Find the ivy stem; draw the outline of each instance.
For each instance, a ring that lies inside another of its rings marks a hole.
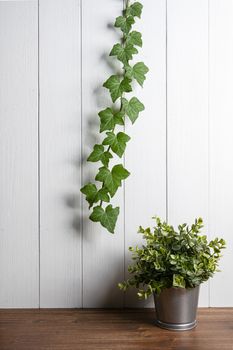
[[[124,93],[122,93],[120,97],[120,105],[119,112],[121,112],[123,107],[123,101]],[[126,39],[124,34],[123,33],[122,40],[122,44],[124,48],[125,44]],[[130,0],[126,0],[125,7],[125,11],[129,6]],[[124,78],[126,71],[125,67],[123,67],[123,78]],[[107,152],[109,152],[111,148],[111,145],[109,145],[106,151]],[[114,133],[115,127],[116,126],[114,126],[111,132]],[[101,208],[103,203],[103,202],[101,199],[100,204]],[[101,189],[105,188],[104,187],[104,184],[103,182]]]
[[[123,93],[120,98],[121,102],[120,103],[120,107],[119,112],[121,112],[123,107],[123,103],[122,98],[123,100]],[[111,148],[111,145],[109,145],[106,151],[107,152],[109,152]],[[100,204],[101,208],[103,203],[103,202],[101,199]],[[115,126],[114,126],[111,132],[114,132],[115,128]],[[105,188],[104,187],[104,184],[103,183],[101,189]]]

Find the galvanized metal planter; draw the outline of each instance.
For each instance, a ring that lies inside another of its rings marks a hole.
[[[163,290],[159,295],[154,294],[155,307],[156,311],[156,323],[159,327],[164,328],[170,330],[182,331],[183,330],[189,330],[195,327],[197,323],[196,318],[196,313],[198,304],[199,290],[199,286],[189,289],[177,288],[171,288]]]

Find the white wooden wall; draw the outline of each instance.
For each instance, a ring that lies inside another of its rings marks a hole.
[[[138,302],[133,292],[123,295],[116,286],[127,274],[127,266],[131,258],[126,247],[136,244],[140,238],[136,233],[138,226],[152,224],[151,216],[157,214],[175,224],[192,220],[200,215],[204,218],[209,239],[219,234],[227,240],[228,246],[221,263],[222,271],[202,287],[200,306],[233,306],[233,279],[232,275],[233,257],[233,239],[231,218],[233,205],[233,0],[144,0],[143,20],[138,22],[137,29],[142,31],[144,44],[140,57],[151,68],[143,90],[137,88],[137,96],[144,102],[146,109],[134,125],[126,125],[126,131],[132,138],[128,145],[124,161],[131,174],[114,200],[122,208],[115,235],[108,234],[101,226],[88,221],[88,208],[78,189],[94,174],[96,166],[84,162],[98,136],[98,111],[109,103],[109,95],[101,85],[116,68],[116,62],[107,55],[120,34],[110,26],[123,7],[123,0],[52,0],[0,1],[0,231],[0,307],[96,307],[151,306],[152,302],[146,303]]]

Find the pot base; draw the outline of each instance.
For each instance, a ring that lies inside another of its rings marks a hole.
[[[196,319],[194,322],[182,324],[168,323],[167,323],[157,320],[156,319],[155,324],[161,328],[169,330],[178,331],[183,331],[190,330],[196,327],[197,323]]]

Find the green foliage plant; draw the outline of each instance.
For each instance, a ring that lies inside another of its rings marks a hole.
[[[163,289],[172,287],[183,288],[193,288],[208,280],[219,269],[217,269],[221,251],[225,246],[225,240],[216,238],[208,242],[206,235],[200,235],[200,231],[203,226],[203,220],[200,218],[195,220],[195,223],[189,227],[186,223],[178,226],[178,230],[176,230],[165,222],[162,222],[160,218],[156,217],[156,224],[152,231],[150,228],[143,229],[141,226],[138,232],[143,235],[146,244],[141,247],[129,248],[132,253],[133,264],[128,267],[128,271],[132,276],[126,281],[119,283],[118,287],[124,291],[132,286],[137,288],[139,298],[146,298],[153,293],[159,294]]]
[[[122,33],[122,37],[121,42],[114,45],[109,55],[114,57],[122,64],[122,74],[111,75],[102,85],[109,91],[113,105],[99,112],[100,124],[100,133],[104,133],[104,138],[101,144],[95,144],[93,150],[87,159],[90,162],[99,162],[101,165],[93,183],[88,183],[80,190],[86,197],[89,207],[92,211],[90,218],[93,222],[98,222],[110,232],[114,233],[116,222],[120,211],[119,207],[114,208],[110,203],[111,199],[116,193],[122,183],[130,174],[123,164],[117,164],[110,168],[109,164],[114,156],[122,158],[130,138],[125,132],[116,130],[117,126],[124,126],[126,117],[130,120],[132,124],[136,121],[140,112],[144,110],[144,105],[138,98],[134,96],[129,99],[125,97],[125,93],[130,93],[133,89],[132,84],[134,80],[142,87],[149,68],[142,62],[131,64],[134,55],[138,53],[138,48],[142,47],[142,37],[141,33],[131,29],[136,20],[141,17],[142,9],[142,4],[138,2],[131,3],[127,1],[122,15],[116,18],[115,25]]]

